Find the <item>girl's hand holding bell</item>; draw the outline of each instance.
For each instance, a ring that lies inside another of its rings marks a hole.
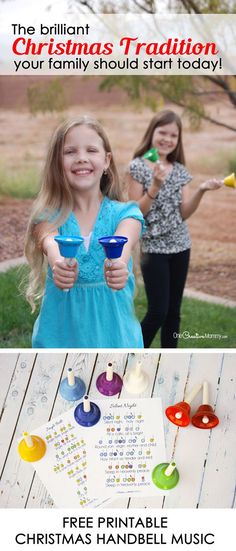
[[[78,264],[76,259],[72,259],[70,264],[63,259],[55,260],[52,270],[53,274],[53,279],[56,286],[60,289],[71,289],[74,285],[77,279],[78,275]]]
[[[124,288],[127,282],[128,278],[128,273],[127,264],[123,261],[121,259],[117,259],[113,261],[106,259],[104,263],[104,273],[107,285],[114,290],[120,290]]]
[[[159,161],[158,160],[155,164],[153,171],[153,180],[152,185],[156,187],[157,189],[161,189],[160,188],[166,178],[167,174],[167,168]]]

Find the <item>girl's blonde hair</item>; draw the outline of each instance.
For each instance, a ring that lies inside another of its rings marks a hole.
[[[63,149],[66,135],[71,128],[87,125],[99,135],[103,142],[104,149],[106,153],[111,153],[111,160],[108,169],[103,173],[100,183],[100,188],[103,195],[115,200],[122,200],[122,192],[117,170],[108,138],[105,132],[99,122],[91,118],[85,116],[76,120],[63,122],[55,131],[50,142],[42,178],[41,188],[33,206],[32,213],[28,225],[25,242],[25,255],[30,266],[30,270],[28,286],[26,292],[26,297],[34,312],[36,302],[42,297],[45,277],[44,255],[42,249],[42,240],[53,231],[57,231],[58,227],[64,223],[73,208],[73,198],[70,186],[66,177],[63,165]],[[43,225],[43,230],[37,234],[37,240],[35,234],[35,225],[41,221],[49,223]]]
[[[163,110],[157,114],[152,118],[142,139],[142,140],[137,148],[134,153],[133,158],[139,157],[143,156],[145,152],[149,150],[152,146],[152,142],[153,134],[156,128],[167,125],[167,124],[176,123],[179,132],[178,141],[177,145],[174,151],[170,153],[166,158],[172,163],[176,161],[180,162],[181,164],[185,164],[185,159],[182,141],[182,123],[180,117],[174,112],[170,110]]]

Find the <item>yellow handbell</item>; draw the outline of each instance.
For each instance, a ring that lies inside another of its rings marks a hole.
[[[235,173],[233,173],[228,176],[224,178],[224,184],[229,187],[236,188],[236,182]]]
[[[40,460],[45,454],[46,450],[46,445],[43,439],[38,436],[30,435],[26,432],[23,433],[23,438],[19,444],[18,449],[19,454],[21,458],[25,461],[32,462]]]

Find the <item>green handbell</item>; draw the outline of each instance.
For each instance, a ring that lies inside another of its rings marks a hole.
[[[143,157],[149,160],[154,163],[155,162],[159,159],[159,157],[158,150],[155,148],[150,148],[143,156]]]

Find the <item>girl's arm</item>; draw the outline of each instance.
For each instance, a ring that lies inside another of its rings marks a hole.
[[[126,178],[126,183],[128,186],[128,196],[129,200],[133,200],[138,204],[140,209],[144,216],[148,213],[155,198],[159,190],[153,190],[151,185],[148,194],[144,192],[142,185],[138,181],[134,180],[129,173]]]
[[[144,217],[149,211],[153,202],[156,198],[159,192],[160,188],[164,181],[166,176],[166,169],[159,163],[155,163],[153,170],[153,179],[148,191],[144,192],[143,186],[128,173],[127,172],[126,179],[126,184],[128,187],[128,193],[129,199],[137,202],[142,213],[143,213]]]
[[[43,252],[47,257],[48,261],[53,273],[53,279],[56,286],[61,289],[68,289],[72,288],[77,278],[78,274],[78,264],[75,258],[72,266],[68,264],[60,254],[58,245],[54,239],[54,236],[58,235],[58,232],[54,230],[52,225],[47,222],[41,222],[35,226],[34,233],[35,239],[38,246]]]
[[[131,255],[132,250],[138,241],[140,237],[141,229],[141,222],[133,218],[128,218],[121,221],[117,227],[115,235],[121,235],[128,238],[128,242],[124,246],[121,257],[115,260],[111,263],[108,259],[105,260],[104,270],[106,281],[108,286],[114,290],[119,290],[125,287],[128,277],[128,270],[127,265]]]
[[[128,264],[133,249],[139,240],[141,233],[142,226],[140,221],[136,219],[132,218],[126,218],[119,223],[115,232],[115,235],[120,235],[128,238],[128,241],[123,248],[121,260],[127,264]]]
[[[198,207],[201,200],[205,192],[209,190],[216,190],[222,187],[223,183],[223,180],[215,179],[211,179],[202,183],[196,191],[190,196],[188,186],[184,186],[182,189],[182,201],[180,207],[181,216],[184,220],[188,218],[195,212]]]

